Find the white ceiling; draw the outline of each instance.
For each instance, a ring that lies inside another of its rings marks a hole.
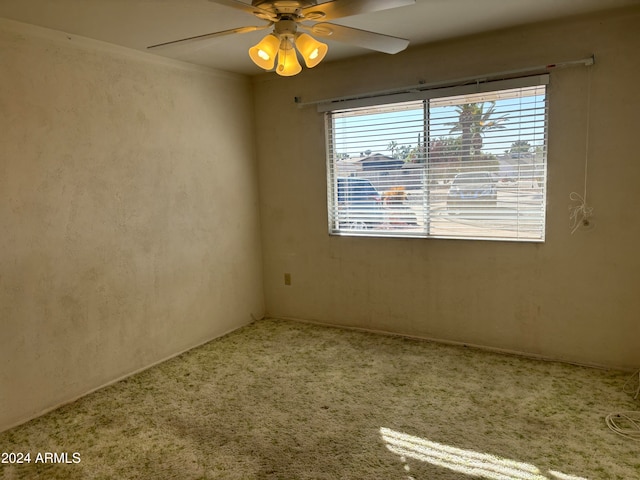
[[[0,17],[49,28],[143,51],[150,45],[192,36],[243,26],[265,24],[254,16],[207,0],[0,0]],[[454,37],[544,20],[632,5],[640,5],[640,0],[417,0],[414,5],[339,19],[335,23],[409,39],[412,46]],[[251,62],[247,54],[248,48],[259,41],[267,31],[259,31],[245,34],[220,37],[200,44],[198,48],[177,48],[155,53],[185,61],[239,73],[252,75],[263,72]],[[366,54],[368,50],[328,41],[329,49],[325,62]]]

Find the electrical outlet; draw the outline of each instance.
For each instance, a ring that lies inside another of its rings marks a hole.
[[[291,274],[289,273],[285,273],[284,276],[284,284],[288,286],[292,285],[291,284]]]

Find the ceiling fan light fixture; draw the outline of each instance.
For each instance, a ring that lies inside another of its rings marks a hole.
[[[303,33],[296,36],[296,47],[301,54],[308,68],[313,68],[323,60],[326,55],[329,47],[325,44],[316,40],[308,34]]]
[[[287,39],[283,39],[281,43],[279,52],[278,53],[278,60],[276,70],[276,74],[283,76],[293,76],[301,72],[302,68],[297,57],[296,51],[291,40]]]
[[[409,44],[409,40],[324,21],[406,6],[415,4],[416,0],[208,0],[216,3],[242,11],[269,23],[261,26],[247,26],[198,35],[148,46],[148,49],[159,49],[176,45],[187,45],[233,34],[242,34],[273,27],[273,31],[249,49],[248,53],[251,59],[257,66],[266,71],[276,71],[279,75],[288,76],[295,75],[303,70],[297,57],[299,53],[308,68],[312,68],[324,60],[329,46],[316,40],[315,37],[325,38],[388,54],[394,54],[404,50]],[[299,33],[298,28],[307,31],[311,35]]]
[[[274,34],[270,33],[263,38],[260,42],[249,49],[249,55],[251,59],[256,65],[265,70],[270,70],[274,68],[276,57],[280,44],[280,39]]]

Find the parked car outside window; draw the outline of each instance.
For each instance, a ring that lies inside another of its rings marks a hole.
[[[339,177],[337,180],[338,194],[338,203],[341,204],[361,206],[368,205],[378,205],[381,201],[381,196],[377,190],[369,180],[356,177]]]
[[[496,180],[490,172],[465,172],[456,175],[450,187],[447,199],[447,208],[454,213],[461,208],[466,209],[470,208],[495,206],[497,203],[497,193]]]
[[[413,227],[417,225],[416,216],[405,203],[407,196],[404,187],[392,187],[381,194],[368,179],[357,177],[337,177],[338,218],[341,228],[356,230],[385,229],[394,228]]]
[[[383,221],[383,215],[381,206],[382,198],[380,194],[370,181],[367,179],[355,177],[338,177],[337,182],[338,216],[340,228],[346,228],[354,230],[365,230],[379,226]]]

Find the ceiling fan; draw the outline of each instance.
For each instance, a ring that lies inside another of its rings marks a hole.
[[[150,49],[159,49],[176,45],[183,45],[227,35],[245,33],[267,29],[273,26],[273,31],[265,36],[260,42],[249,49],[249,56],[256,65],[266,70],[274,70],[278,74],[284,76],[296,75],[303,69],[298,61],[296,49],[300,54],[308,68],[312,68],[322,61],[328,50],[328,46],[300,30],[311,33],[318,37],[330,39],[385,53],[394,54],[404,50],[409,44],[408,40],[331,23],[324,21],[415,4],[415,0],[331,0],[320,3],[316,0],[252,0],[251,5],[238,0],[209,0],[209,1],[249,13],[269,23],[259,26],[246,26],[162,43],[146,47]]]

